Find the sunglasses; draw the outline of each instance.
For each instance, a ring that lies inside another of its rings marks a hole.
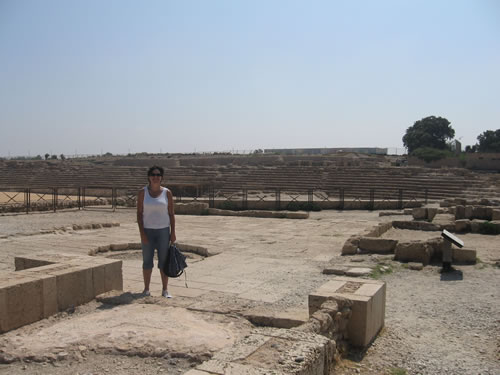
[[[162,177],[162,175],[161,174],[153,173],[151,174],[150,175],[150,176],[155,177]]]

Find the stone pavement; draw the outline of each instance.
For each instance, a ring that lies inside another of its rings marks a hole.
[[[277,219],[177,216],[178,238],[182,243],[207,247],[211,256],[188,261],[187,277],[189,289],[184,287],[184,277],[170,280],[170,291],[174,296],[195,297],[212,292],[226,293],[239,298],[267,303],[274,303],[284,299],[287,295],[300,293],[305,307],[308,289],[313,290],[317,285],[327,281],[328,277],[321,274],[324,265],[334,257],[339,255],[342,239],[350,235],[349,214],[336,214],[347,218],[346,222],[338,226],[339,217],[323,214],[314,219],[297,221]],[[1,240],[0,270],[12,270],[15,256],[49,253],[64,253],[87,254],[91,249],[116,243],[138,242],[137,224],[128,222],[118,227],[37,235],[9,237]],[[136,251],[134,256],[124,256],[123,265],[124,291],[140,292],[143,288],[140,254]],[[153,274],[151,288],[153,295],[161,294],[161,283],[157,270]],[[356,224],[356,232],[379,221],[374,213],[371,220]],[[108,252],[97,256],[116,256],[119,252]]]
[[[314,213],[306,220],[297,220],[208,216],[177,216],[177,235],[179,242],[207,248],[210,256],[189,255],[187,273],[188,289],[184,285],[184,277],[169,280],[169,291],[175,297],[168,300],[160,297],[161,285],[158,270],[153,273],[151,288],[152,297],[139,298],[143,287],[140,251],[122,251],[99,253],[97,257],[108,256],[123,260],[123,285],[122,302],[108,312],[97,310],[76,319],[58,322],[54,325],[41,321],[34,337],[29,327],[22,332],[13,331],[3,335],[0,340],[13,356],[21,356],[27,349],[40,356],[53,356],[60,346],[83,346],[105,351],[109,350],[143,353],[152,345],[166,352],[182,351],[198,355],[232,345],[250,330],[250,325],[244,317],[247,311],[259,311],[264,314],[281,315],[301,321],[308,320],[308,295],[333,277],[322,272],[327,265],[349,262],[340,256],[342,246],[347,238],[390,218],[380,219],[377,213],[342,212],[330,211]],[[0,273],[14,270],[14,257],[46,254],[71,253],[85,255],[95,248],[112,244],[137,243],[139,239],[137,225],[131,220],[121,220],[120,227],[72,231],[59,231],[55,233],[25,236],[18,235],[0,239]],[[157,331],[168,327],[168,336],[158,336]],[[199,336],[198,347],[192,343]],[[33,348],[41,348],[36,353]]]

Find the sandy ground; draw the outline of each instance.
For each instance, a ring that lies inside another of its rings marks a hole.
[[[393,271],[379,276],[387,285],[386,325],[374,343],[365,351],[352,350],[347,357],[335,370],[335,374],[389,374],[397,372],[411,374],[500,374],[500,269],[495,265],[500,259],[499,236],[463,235],[467,247],[476,248],[481,262],[473,266],[458,266],[456,273],[440,275],[438,265],[430,265],[422,271],[412,271],[387,256],[371,255],[340,257],[341,246],[348,237],[382,221],[399,220],[403,217],[379,217],[377,212],[345,211],[323,211],[311,214],[309,220],[258,219],[203,216],[178,216],[178,240],[206,247],[217,255],[195,263],[191,279],[218,259],[225,259],[226,268],[219,271],[228,273],[227,264],[242,257],[263,259],[273,266],[264,274],[277,272],[272,284],[258,291],[258,296],[248,293],[246,297],[225,291],[206,293],[194,298],[199,308],[186,311],[182,304],[192,304],[193,298],[174,298],[176,302],[170,304],[158,297],[132,299],[133,303],[112,305],[107,301],[94,302],[77,308],[74,312],[61,314],[0,336],[0,349],[32,351],[34,356],[52,354],[56,359],[39,363],[32,360],[0,365],[0,374],[133,374],[182,373],[209,357],[220,345],[231,344],[251,326],[239,313],[255,306],[275,310],[306,308],[307,294],[333,277],[320,273],[323,267],[346,264],[370,266],[387,265]],[[132,237],[136,235],[134,210],[102,211],[66,212],[0,216],[0,262],[11,263],[17,246],[26,238],[23,234],[76,224],[102,222],[120,222]],[[139,328],[129,329],[129,336],[113,327],[125,327],[142,314],[160,323],[166,314],[181,326],[162,333],[141,336]],[[391,230],[384,236],[397,239],[417,239],[440,236],[437,233]],[[80,240],[77,233],[31,235],[31,239],[57,237],[67,242]],[[255,271],[249,264],[241,279],[253,281]],[[191,351],[184,343],[195,340],[197,349]],[[185,333],[186,340],[174,340],[180,332]],[[125,342],[129,347],[118,350]]]

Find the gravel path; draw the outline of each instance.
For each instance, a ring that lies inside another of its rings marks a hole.
[[[500,374],[500,354],[499,350],[500,338],[500,291],[498,287],[500,278],[500,270],[491,266],[479,266],[456,267],[457,272],[441,277],[438,266],[427,266],[424,271],[414,271],[402,269],[383,277],[387,284],[386,325],[381,334],[366,352],[352,352],[349,359],[344,362],[344,367],[340,374],[356,374],[385,373],[392,368],[406,370],[408,374]]]

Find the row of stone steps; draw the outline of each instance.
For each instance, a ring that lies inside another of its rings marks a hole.
[[[280,167],[230,166],[165,168],[167,184],[188,184],[213,185],[219,190],[235,191],[245,189],[281,189],[306,191],[310,189],[318,190],[337,195],[342,187],[349,196],[368,196],[371,189],[375,189],[376,198],[394,197],[399,188],[418,197],[424,197],[427,192],[428,199],[440,199],[448,197],[475,196],[500,196],[500,191],[490,186],[497,181],[484,174],[475,174],[469,171],[460,170],[454,171],[439,171],[420,168],[384,168],[296,167],[286,166]],[[44,187],[97,186],[119,187],[137,189],[146,184],[145,167],[139,167],[104,165],[93,165],[89,163],[57,162],[0,162],[0,187]]]

